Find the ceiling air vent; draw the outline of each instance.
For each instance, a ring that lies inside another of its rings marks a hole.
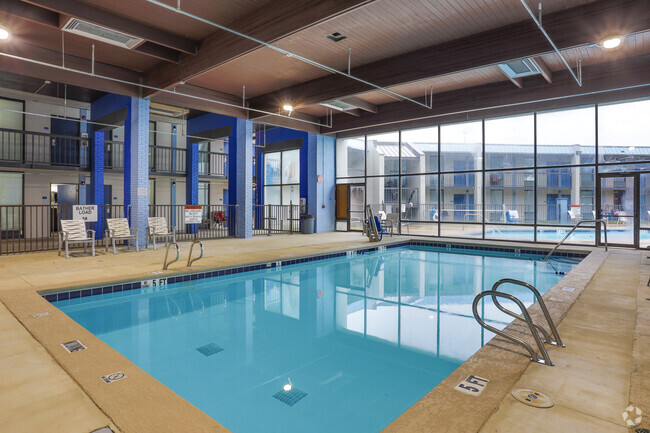
[[[497,65],[511,78],[517,78],[540,74],[541,72],[539,68],[535,62],[531,59],[522,59],[502,64]]]
[[[344,35],[343,35],[339,32],[335,32],[325,36],[329,39],[335,42],[338,42],[342,40],[348,38]]]
[[[340,100],[331,100],[333,101],[329,101],[321,103],[320,105],[340,111],[346,111],[351,110],[357,108],[356,106],[342,101]]]
[[[75,18],[70,18],[63,27],[62,30],[68,32],[77,34],[92,39],[118,46],[129,49],[131,49],[143,42],[143,39],[139,38],[111,29]]]

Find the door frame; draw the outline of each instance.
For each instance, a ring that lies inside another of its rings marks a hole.
[[[363,214],[362,223],[365,217],[365,209],[367,201],[366,187],[366,183],[364,182],[362,183],[352,183],[348,184],[348,210],[347,227],[347,231],[357,232],[361,232],[364,230],[351,229],[351,202],[352,196],[351,191],[352,187],[363,187],[364,191],[364,196],[363,211],[360,212]]]
[[[609,246],[628,247],[632,246],[636,249],[639,249],[640,223],[640,172],[614,172],[610,173],[598,173],[596,177],[596,211],[597,219],[602,219],[602,179],[606,178],[627,177],[632,177],[634,180],[633,184],[634,214],[634,223],[633,244],[620,244],[608,242]],[[603,244],[600,234],[601,234],[601,230],[596,230],[596,246],[602,246]]]

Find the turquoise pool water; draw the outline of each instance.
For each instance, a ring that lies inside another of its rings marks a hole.
[[[407,247],[221,277],[55,302],[56,306],[131,361],[235,433],[272,432],[372,433],[380,431],[428,392],[493,336],[478,325],[470,312],[474,296],[505,276],[523,280],[545,292],[561,278],[555,270],[569,271],[578,261],[564,258],[550,266],[534,257],[492,253],[475,254],[442,252],[429,247]],[[486,321],[502,329],[510,320],[487,300],[480,308]],[[523,288],[511,288],[528,306],[534,299]],[[282,387],[291,381],[293,388],[288,394]]]

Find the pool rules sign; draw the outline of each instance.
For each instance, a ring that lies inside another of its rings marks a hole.
[[[74,205],[73,210],[73,220],[82,220],[86,222],[98,222],[98,216],[97,205]]]
[[[185,208],[185,216],[184,214],[185,219],[184,224],[202,224],[202,218],[203,214],[201,205],[186,205]]]

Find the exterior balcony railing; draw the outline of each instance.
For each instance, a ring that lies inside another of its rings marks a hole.
[[[8,129],[0,128],[0,162],[9,165],[16,165],[40,168],[68,167],[89,168],[89,140],[85,138]]]

